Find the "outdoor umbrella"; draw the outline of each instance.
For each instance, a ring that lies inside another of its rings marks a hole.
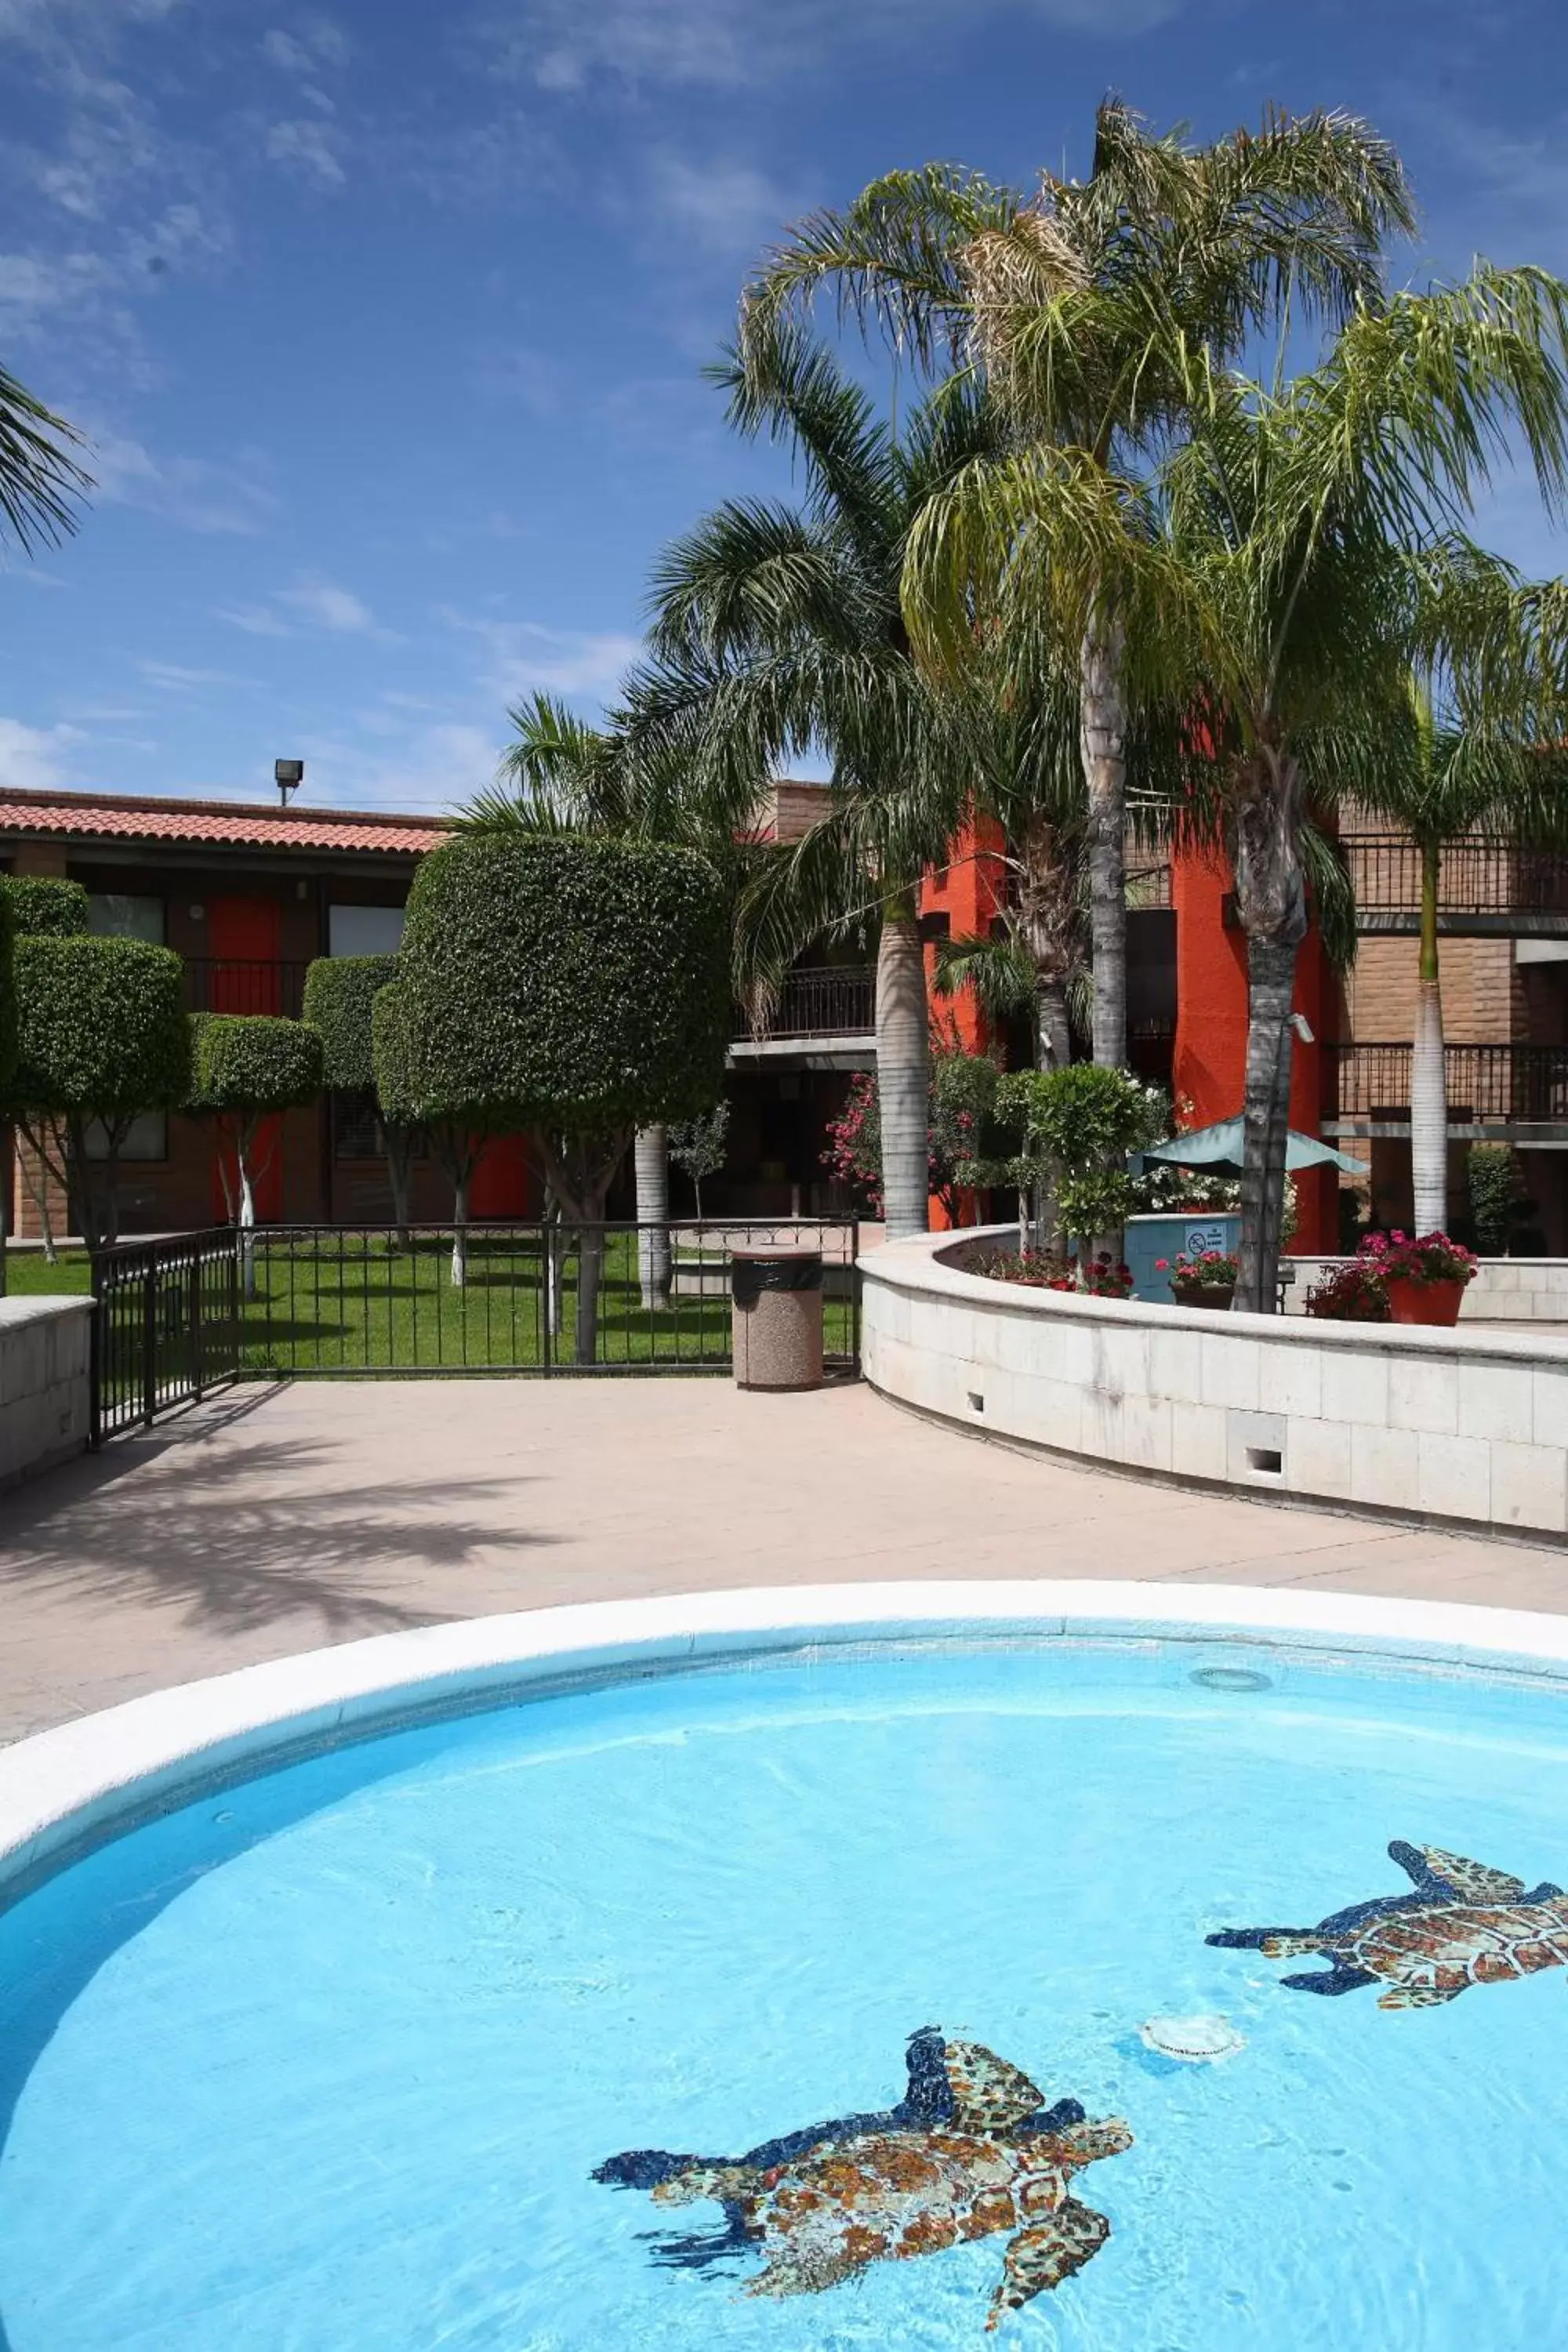
[[[1144,1151],[1145,1160],[1225,1170],[1239,1176],[1243,1167],[1243,1120],[1239,1116],[1199,1130],[1190,1131]],[[1347,1173],[1357,1175],[1367,1173],[1367,1164],[1341,1152],[1321,1139],[1290,1130],[1287,1139],[1286,1169],[1289,1172],[1321,1165],[1331,1165]]]

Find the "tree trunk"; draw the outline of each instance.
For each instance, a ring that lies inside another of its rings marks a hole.
[[[471,1155],[456,1165],[454,1172],[453,1247],[450,1272],[451,1287],[465,1287],[467,1280],[468,1253],[468,1197],[471,1174]]]
[[[671,1251],[668,1215],[668,1164],[667,1128],[661,1123],[637,1130],[634,1141],[638,1266],[642,1307],[646,1311],[668,1309],[671,1291]]]
[[[1411,1079],[1411,1146],[1415,1231],[1418,1236],[1447,1228],[1447,1160],[1446,1076],[1437,938],[1437,908],[1440,846],[1436,840],[1423,841],[1418,979]]]
[[[579,1365],[590,1365],[597,1359],[597,1309],[604,1263],[605,1235],[602,1222],[578,1225],[578,1264],[574,1339],[574,1360]],[[603,1202],[597,1204],[602,1218]]]
[[[400,1248],[406,1249],[410,1243],[410,1192],[413,1133],[408,1128],[383,1123],[381,1130],[384,1153],[386,1166],[396,1243]]]
[[[1079,648],[1081,754],[1089,803],[1088,847],[1090,877],[1093,986],[1092,1032],[1093,1060],[1101,1066],[1121,1067],[1126,1065],[1125,738],[1127,722],[1122,677],[1124,635],[1121,624],[1098,603],[1089,617]]]
[[[1241,1246],[1234,1307],[1238,1311],[1274,1313],[1283,1213],[1291,1042],[1290,1017],[1299,947],[1307,927],[1305,887],[1296,845],[1302,805],[1299,768],[1290,756],[1267,745],[1258,754],[1237,814],[1236,877],[1238,914],[1248,942],[1248,1026],[1245,1083]]]
[[[1073,952],[1073,875],[1063,851],[1060,827],[1038,813],[1026,823],[1020,845],[1019,926],[1034,967],[1037,1065],[1043,1069],[1066,1066],[1072,1056],[1067,987]]]
[[[889,1241],[929,1230],[930,1037],[925,967],[912,891],[887,900],[883,908],[876,981],[876,1047],[881,1138],[885,1229]]]
[[[239,1194],[238,1222],[244,1296],[252,1299],[256,1294],[254,1228],[256,1224],[254,1186],[250,1160],[255,1137],[255,1129],[242,1127],[237,1132],[236,1149]]]
[[[58,1180],[68,1198],[68,1156],[57,1128],[53,1129],[56,1150],[55,1161],[51,1160],[41,1127],[37,1131],[24,1118],[17,1123],[17,1132],[26,1148],[16,1152],[25,1185],[37,1213],[45,1262],[51,1266],[58,1263],[58,1253],[54,1231],[49,1190],[51,1179]]]

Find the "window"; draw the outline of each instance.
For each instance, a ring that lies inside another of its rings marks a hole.
[[[165,904],[161,897],[110,893],[90,893],[89,898],[89,930],[99,935],[138,940],[159,945],[165,944]]]
[[[396,953],[400,948],[404,925],[403,908],[335,905],[329,908],[329,952],[334,957]]]
[[[121,1148],[121,1159],[127,1162],[158,1163],[168,1160],[168,1116],[161,1110],[141,1114],[132,1121]],[[100,1121],[88,1121],[85,1131],[86,1154],[89,1160],[101,1161],[107,1158],[107,1137]]]
[[[342,1160],[373,1160],[380,1155],[381,1141],[374,1094],[370,1091],[334,1091],[331,1097],[335,1159]]]

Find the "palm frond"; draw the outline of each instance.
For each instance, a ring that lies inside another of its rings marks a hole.
[[[78,529],[77,503],[93,485],[93,478],[69,453],[84,446],[81,434],[50,411],[4,369],[0,369],[0,522],[20,548],[30,553],[39,546],[56,544]]]

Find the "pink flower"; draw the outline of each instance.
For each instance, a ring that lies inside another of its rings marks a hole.
[[[1170,1263],[1167,1259],[1162,1258],[1155,1261],[1155,1271],[1169,1272]]]

